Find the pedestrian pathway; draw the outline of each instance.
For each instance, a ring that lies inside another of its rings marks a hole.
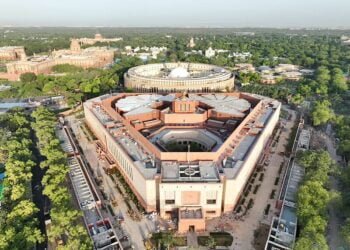
[[[188,232],[187,235],[187,245],[190,247],[198,247],[198,238],[196,233],[194,232]]]

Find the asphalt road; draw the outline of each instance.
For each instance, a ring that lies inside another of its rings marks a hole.
[[[36,160],[36,165],[32,170],[32,193],[33,197],[32,198],[34,203],[39,210],[38,214],[37,212],[37,216],[39,223],[39,227],[41,231],[42,234],[45,235],[45,240],[43,243],[37,244],[37,250],[42,250],[47,249],[47,241],[46,232],[45,219],[44,212],[45,198],[43,194],[42,193],[42,188],[41,181],[45,172],[45,170],[41,169],[40,166],[40,162],[42,161],[42,157],[40,154],[39,150],[35,147],[33,147],[33,153],[37,159]]]

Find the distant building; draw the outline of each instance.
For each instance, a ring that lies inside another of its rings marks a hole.
[[[342,44],[345,45],[350,45],[350,37],[346,36],[342,36],[341,39]]]
[[[232,58],[237,58],[243,60],[245,60],[251,57],[253,55],[249,52],[234,52],[228,56],[230,57],[228,58],[234,57]]]
[[[263,84],[275,84],[277,83],[278,77],[271,74],[262,74],[261,77],[260,82]]]
[[[300,69],[302,70],[298,71],[304,75],[309,76],[314,74],[315,70],[311,69]]]
[[[203,55],[203,54],[202,50],[193,50],[189,51],[186,51],[184,52],[185,56],[194,55]]]
[[[75,40],[78,40],[80,44],[85,45],[93,45],[98,42],[102,43],[117,42],[122,40],[124,39],[120,37],[116,38],[105,38],[100,34],[95,34],[95,37],[93,38],[80,38]]]
[[[255,72],[255,68],[252,64],[246,63],[238,63],[240,64],[236,64],[235,63],[234,70],[238,70],[237,71],[245,73],[250,72]]]
[[[234,76],[232,72],[221,67],[213,65],[196,63],[178,62],[180,63],[173,63],[151,64],[138,66],[130,69],[128,71],[124,76],[125,86],[133,89],[138,92],[181,92],[185,91],[190,92],[210,92],[223,91],[227,89],[232,89],[234,85]]]
[[[192,48],[196,46],[195,41],[194,43],[194,39],[192,36],[191,38],[187,46],[187,47]]]
[[[229,50],[220,49],[216,49],[215,51],[217,54],[224,53],[229,53]]]
[[[158,55],[163,52],[167,50],[167,47],[154,47],[156,46],[150,47],[144,46],[140,48],[141,47],[137,47],[133,49],[131,46],[125,46],[123,53],[122,51],[121,53],[128,56],[132,56],[139,57],[141,60],[146,61],[151,58],[153,59],[157,59]]]
[[[25,60],[26,56],[25,51],[23,46],[8,46],[4,47],[0,47],[0,60],[6,61]]]
[[[291,71],[287,72],[284,72],[280,74],[284,79],[292,81],[298,81],[302,79],[303,75],[301,72],[297,71]]]
[[[127,51],[132,51],[132,47],[128,45],[127,47],[126,45],[124,49]]]
[[[114,58],[114,50],[103,47],[92,47],[84,49],[81,49],[79,40],[72,39],[70,49],[68,50],[61,50],[53,51],[50,56],[35,56],[31,57],[26,60],[19,61],[13,62],[6,64],[7,69],[7,73],[0,76],[12,80],[18,80],[21,74],[29,72],[36,74],[49,74],[53,66],[61,64],[68,64],[73,65],[84,68],[96,68],[103,67],[107,65],[112,63]]]
[[[212,47],[210,47],[205,51],[205,55],[207,58],[211,58],[215,56],[215,50],[212,49]]]
[[[258,69],[258,71],[262,73],[263,74],[270,74],[272,72],[272,68],[268,66],[262,65],[264,66],[259,66]]]
[[[274,71],[277,73],[290,72],[294,71],[298,71],[300,67],[298,65],[288,64],[280,64],[276,66],[275,65]]]

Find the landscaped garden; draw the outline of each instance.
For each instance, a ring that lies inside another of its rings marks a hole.
[[[212,238],[215,242],[215,246],[231,246],[233,241],[233,237],[230,233],[226,232],[212,232],[211,231],[210,236],[198,236],[198,244],[201,246],[208,246],[208,242],[210,242],[210,240],[208,239]]]
[[[187,246],[187,238],[182,236],[174,236],[174,234],[172,233],[165,232],[160,232],[158,233],[154,233],[150,239],[150,244],[153,245],[149,248],[152,249],[155,247],[162,249],[167,249],[171,247],[174,247]]]

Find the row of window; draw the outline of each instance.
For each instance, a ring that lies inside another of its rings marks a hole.
[[[130,163],[126,160],[125,156],[117,146],[112,142],[113,143],[108,143],[109,150],[115,158],[120,166],[121,166],[130,178],[132,180],[133,180],[132,167]]]
[[[211,205],[217,204],[215,203],[217,202],[216,199],[207,199],[206,202],[206,204]],[[166,205],[173,205],[175,204],[175,200],[173,199],[166,199],[165,202]]]
[[[131,78],[126,80],[128,85],[129,84],[137,85],[137,83],[146,84],[148,85],[153,84],[169,86],[178,87],[176,86],[181,86],[202,85],[207,85],[218,84],[218,85],[222,84],[226,84],[226,80],[230,80],[230,77],[225,77],[223,78],[208,79],[194,80],[186,80],[178,81],[180,80],[173,81],[165,80],[161,80],[151,79],[153,80],[145,79],[137,79]]]

